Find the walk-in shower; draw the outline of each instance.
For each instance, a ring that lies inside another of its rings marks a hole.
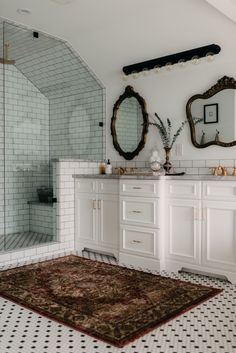
[[[0,251],[7,251],[25,247],[34,246],[47,242],[58,241],[56,225],[57,212],[56,193],[52,188],[53,183],[52,160],[59,159],[102,160],[104,152],[104,90],[101,84],[77,54],[64,42],[47,35],[1,20],[0,25]]]

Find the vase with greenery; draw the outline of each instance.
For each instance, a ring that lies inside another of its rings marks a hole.
[[[172,168],[172,165],[170,161],[170,156],[171,150],[174,144],[179,136],[185,125],[187,121],[183,121],[179,127],[173,135],[172,132],[172,124],[169,118],[166,119],[166,124],[164,124],[162,120],[158,115],[159,114],[155,113],[156,121],[152,122],[148,121],[148,125],[152,125],[156,127],[158,129],[162,142],[165,152],[165,162],[163,166],[166,172],[169,173]]]

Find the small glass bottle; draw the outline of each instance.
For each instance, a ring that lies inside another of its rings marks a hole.
[[[112,166],[109,159],[108,160],[106,165],[105,172],[107,174],[112,174]]]
[[[102,161],[99,167],[100,174],[105,174],[106,172],[106,162],[104,159],[103,163]]]

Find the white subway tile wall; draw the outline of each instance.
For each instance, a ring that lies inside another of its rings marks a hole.
[[[212,174],[212,168],[215,167],[222,166],[227,168],[228,175],[231,175],[233,172],[233,167],[236,167],[236,160],[228,159],[223,160],[217,159],[211,160],[175,160],[171,161],[174,168],[173,172],[179,173],[180,172],[185,172],[186,174],[197,175],[207,175]],[[122,167],[135,168],[150,168],[150,161],[128,161],[122,160],[124,161],[111,161],[112,167],[116,168],[120,166]]]
[[[58,201],[55,205],[56,215],[56,231],[58,235],[58,242],[48,244],[39,246],[35,249],[30,248],[17,251],[17,256],[15,256],[15,252],[0,253],[0,266],[7,265],[13,265],[11,266],[21,265],[28,261],[34,260],[37,261],[42,259],[55,257],[73,252],[75,251],[74,236],[75,238],[74,229],[74,183],[73,174],[98,174],[100,162],[81,161],[72,160],[68,161],[53,161],[53,181],[55,188],[55,195]]]
[[[51,158],[73,158],[97,160],[102,159],[105,154],[103,141],[104,127],[105,125],[103,117],[104,101],[104,94],[102,89],[94,91],[79,93],[69,97],[61,97],[50,99],[50,154]],[[98,126],[100,122],[102,126]]]
[[[5,104],[4,108],[5,116],[5,213],[5,234],[29,231],[30,217],[28,201],[37,199],[36,190],[40,185],[48,185],[49,135],[49,101],[14,65],[4,65],[4,84]],[[3,77],[3,67],[1,64],[0,69],[0,77]],[[4,196],[3,182],[1,185],[1,194]],[[1,217],[1,224],[4,224],[4,219]],[[1,167],[4,168],[2,158]],[[1,144],[4,137],[4,134],[1,138]],[[2,228],[2,235],[4,230]],[[3,158],[3,152],[1,157]]]
[[[53,214],[54,208],[57,205],[53,204],[46,204],[34,203],[29,205],[29,216],[30,220],[29,227],[30,232],[34,232],[42,234],[53,235],[54,230],[53,227]]]
[[[0,66],[0,251],[1,251],[4,244],[4,106],[3,85],[3,71]],[[2,38],[3,30],[3,22],[4,21],[0,20],[0,35]],[[2,58],[3,54],[3,47],[2,49],[0,45],[0,55]]]
[[[26,232],[53,235],[52,240],[56,240],[58,219],[56,204],[50,209],[42,205],[31,205],[28,201],[37,201],[37,188],[44,186],[54,187],[54,195],[56,188],[56,182],[52,177],[53,171],[51,160],[55,158],[76,158],[90,160],[101,160],[105,155],[105,92],[102,84],[79,56],[67,43],[45,34],[39,33],[35,36],[33,30],[16,25],[8,21],[1,21],[0,30],[4,32],[4,43],[0,41],[0,51],[3,55],[3,48],[6,43],[10,45],[8,54],[14,61],[14,65],[1,65],[0,72],[0,224],[0,251],[4,250],[1,246],[4,242],[3,238],[12,235],[22,237]]]
[[[67,43],[40,33],[38,38],[34,38],[28,30],[6,23],[5,28],[8,40],[11,44],[11,56],[16,58],[16,66],[28,80],[32,82],[45,97],[49,100],[50,146],[50,158],[75,158],[95,160],[99,160],[103,158],[105,154],[105,88],[79,56]]]

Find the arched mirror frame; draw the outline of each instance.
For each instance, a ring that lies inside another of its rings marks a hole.
[[[194,146],[198,148],[205,148],[212,145],[216,145],[224,147],[230,147],[236,145],[236,141],[229,142],[215,141],[210,141],[206,143],[202,144],[199,144],[196,140],[196,134],[194,122],[191,112],[191,107],[193,102],[197,99],[206,99],[210,98],[216,94],[217,93],[225,89],[236,89],[236,82],[234,78],[230,78],[230,77],[225,76],[220,79],[219,79],[215,85],[214,85],[204,93],[202,94],[197,94],[191,97],[188,101],[186,107],[186,112],[188,121],[190,126],[191,136],[191,140]]]
[[[111,134],[113,139],[113,143],[114,147],[119,153],[122,156],[127,160],[132,160],[134,157],[138,155],[140,151],[144,148],[146,141],[146,137],[148,130],[148,115],[146,107],[146,103],[144,99],[138,93],[134,91],[132,86],[126,86],[125,91],[119,98],[114,105],[113,110],[113,114],[111,120]],[[142,111],[143,121],[143,126],[141,138],[135,150],[131,152],[124,152],[119,144],[116,131],[116,123],[118,111],[121,104],[126,98],[132,98],[130,97],[135,97],[139,103]]]

